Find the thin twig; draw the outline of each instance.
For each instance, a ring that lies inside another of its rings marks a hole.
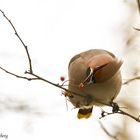
[[[120,140],[117,138],[118,137],[114,135],[109,132],[105,127],[101,121],[99,121],[99,123],[101,127],[103,130],[107,135],[115,140]]]
[[[45,78],[42,77],[37,75],[38,74],[33,74],[32,72],[32,74],[28,72],[26,72],[26,73],[31,75],[35,77],[31,78],[18,75],[8,71],[5,69],[1,67],[0,68],[0,69],[4,71],[9,74],[18,78],[29,80],[29,81],[34,80],[40,80],[50,84],[61,89],[62,89],[67,92],[72,94],[73,95],[79,96],[85,98],[83,97],[87,97],[86,96],[79,94],[75,92],[69,90],[65,88],[58,84],[56,84],[50,81],[45,79]],[[112,115],[117,113],[120,114],[128,116],[133,119],[137,121],[138,122],[140,122],[140,116],[136,117],[124,111],[119,108],[117,109],[119,110],[112,112],[107,112],[103,110],[101,114],[101,115],[100,119],[109,115]],[[96,99],[94,99],[96,103],[97,102],[104,105],[112,107],[112,111],[114,106],[111,106],[115,103],[113,102],[109,104],[105,104],[100,101]],[[72,95],[67,95],[70,96]]]
[[[124,115],[128,116],[133,119],[137,121],[138,122],[140,122],[140,115],[137,117],[134,116],[120,109],[119,109],[118,113]]]
[[[102,110],[100,119],[105,117],[109,115],[117,114],[121,114],[129,117],[133,119],[138,122],[140,122],[140,115],[137,117],[134,116],[120,109],[119,105],[118,108],[119,106],[118,110],[113,112],[114,111],[110,112],[107,112],[103,110]],[[112,109],[113,111],[113,107],[111,104]],[[110,103],[113,104],[114,104],[114,103]],[[115,104],[116,104],[117,103],[115,103]]]
[[[27,45],[25,45],[25,44],[19,35],[15,27],[11,21],[0,8],[0,11],[8,22],[9,22],[15,33],[15,34],[20,41],[24,47],[28,58],[29,64],[29,69],[30,73],[33,73],[32,64],[30,56]]]
[[[73,94],[74,95],[82,97],[86,97],[85,96],[77,93],[69,90],[58,84],[56,84],[38,75],[33,73],[31,73],[27,71],[26,70],[25,74],[29,74],[33,76],[33,78],[31,78],[23,76],[18,75],[6,70],[7,69],[5,69],[1,67],[0,68],[0,69],[9,74],[18,78],[25,79],[29,81],[34,80],[40,80],[50,84],[54,86],[64,90],[65,91]]]
[[[140,31],[140,29],[136,27],[133,27],[134,30],[139,31]]]
[[[130,79],[123,83],[123,85],[126,85],[135,80],[140,80],[140,76],[136,76],[136,77]]]
[[[73,94],[77,96],[83,97],[87,97],[86,96],[79,94],[75,92],[69,90],[58,84],[56,84],[38,75],[33,73],[31,73],[27,71],[26,73],[30,74],[35,77],[39,80],[41,80],[50,84],[61,89],[65,90],[65,91]]]
[[[23,76],[18,75],[8,71],[5,69],[1,67],[0,68],[0,69],[9,74],[18,78],[20,78],[25,79],[30,81],[33,80],[38,80],[38,78],[30,78]]]
[[[140,0],[137,0],[137,5],[139,13],[140,15]]]

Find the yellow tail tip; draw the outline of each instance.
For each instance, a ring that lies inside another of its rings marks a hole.
[[[82,118],[88,119],[92,114],[92,112],[85,114],[78,113],[77,116],[78,119],[84,119]]]

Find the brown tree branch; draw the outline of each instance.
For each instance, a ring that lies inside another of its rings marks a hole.
[[[137,77],[134,77],[130,79],[129,79],[122,84],[125,85],[126,85],[136,80],[140,80],[140,76],[135,76]]]
[[[61,89],[62,89],[67,92],[71,93],[71,94],[66,96],[72,96],[70,95],[72,94],[78,96],[83,97],[83,98],[87,96],[82,96],[82,95],[75,92],[69,90],[63,87],[62,85],[56,84],[50,81],[45,79],[45,78],[42,77],[37,75],[37,74],[32,73],[32,75],[31,73],[27,71],[24,73],[29,74],[33,76],[35,77],[31,78],[18,75],[8,71],[1,67],[0,68],[1,69],[7,73],[18,78],[29,80],[29,81],[34,80],[40,80],[50,84]],[[101,104],[112,107],[112,112],[107,112],[103,110],[101,114],[101,115],[100,119],[109,115],[112,115],[117,113],[118,114],[126,115],[127,116],[137,121],[138,122],[140,122],[140,116],[136,117],[120,109],[120,108],[117,104],[117,103],[112,102],[109,104],[105,104],[100,101],[99,101],[96,99],[94,99],[95,101]]]
[[[139,13],[140,15],[140,0],[137,0],[137,5]]]
[[[115,140],[119,140],[116,135],[111,134],[105,127],[101,121],[99,121],[100,126],[107,135]]]
[[[138,122],[140,122],[140,115],[137,117],[134,116],[120,109],[119,109],[118,113],[124,115],[125,115],[137,121]]]
[[[46,82],[54,86],[62,89],[70,93],[72,93],[78,96],[80,96],[85,97],[81,95],[72,91],[67,90],[67,89],[62,86],[58,84],[56,84],[52,82],[50,82],[50,81],[43,78],[33,73],[32,64],[31,58],[29,53],[27,45],[25,44],[19,35],[15,27],[11,21],[0,8],[0,11],[3,15],[5,19],[9,22],[15,33],[15,34],[20,41],[24,47],[28,58],[29,64],[29,71],[24,72],[27,74],[29,74],[35,77],[36,78],[30,78],[18,75],[8,71],[5,69],[1,67],[0,68],[1,69],[7,73],[14,76],[18,78],[26,79],[27,80],[31,80],[29,81],[34,80],[41,80]]]
[[[30,78],[23,76],[18,75],[8,71],[5,69],[1,67],[0,68],[0,69],[9,74],[18,78],[25,79],[30,81],[33,80],[38,80],[38,78]]]
[[[138,122],[140,122],[140,115],[137,117],[134,116],[126,112],[121,109],[120,108],[117,103],[112,102],[110,106],[112,107],[112,112],[107,112],[103,110],[102,110],[100,119],[105,117],[109,115],[112,115],[118,113],[116,114],[121,114],[129,117],[133,119]]]
[[[20,41],[24,47],[28,58],[29,64],[29,69],[30,73],[33,73],[32,64],[30,56],[27,45],[25,45],[25,44],[19,35],[15,27],[11,21],[0,8],[0,11],[3,15],[5,19],[9,22],[15,33],[15,34]]]
[[[77,96],[84,97],[86,96],[77,93],[69,90],[63,87],[62,85],[56,84],[38,75],[33,73],[31,73],[27,71],[25,71],[25,74],[28,74],[33,76],[33,78],[28,77],[15,74],[1,67],[0,68],[0,69],[9,74],[15,77],[28,80],[28,81],[35,80],[40,80],[50,84],[54,86],[64,90],[65,91],[73,94]],[[72,95],[67,95],[70,96]]]
[[[136,27],[133,27],[134,30],[139,31],[140,31],[140,29]]]
[[[100,119],[101,119],[109,115],[117,114],[121,114],[129,117],[133,119],[138,122],[140,122],[140,115],[137,117],[134,116],[120,109],[119,110],[118,112],[110,112],[102,111]]]
[[[73,91],[71,91],[63,87],[62,85],[56,84],[38,75],[33,73],[31,73],[27,71],[28,72],[24,72],[31,75],[35,77],[39,80],[41,80],[54,86],[64,90],[65,91],[73,94],[77,96],[83,97],[87,97],[86,96],[79,94]],[[70,94],[69,96],[71,96]]]

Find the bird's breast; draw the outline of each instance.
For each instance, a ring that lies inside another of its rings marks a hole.
[[[69,100],[75,105],[79,104],[79,106],[94,105],[98,105],[104,103],[102,104],[107,104],[116,98],[116,97],[120,91],[121,87],[121,76],[119,70],[112,78],[107,81],[103,82],[104,83],[100,83],[85,85],[82,89],[79,87],[79,83],[77,81],[77,84],[69,83],[69,87],[67,88],[71,91],[75,91],[73,92],[80,94],[81,96],[82,97],[74,95],[73,94],[73,98]]]

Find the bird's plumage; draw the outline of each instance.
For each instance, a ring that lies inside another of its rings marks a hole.
[[[70,101],[75,107],[80,108],[79,112],[78,113],[78,118],[87,118],[91,116],[92,110],[93,105],[101,105],[108,104],[115,99],[119,92],[121,87],[121,75],[119,70],[122,64],[122,61],[118,60],[115,56],[114,54],[105,50],[97,49],[93,49],[81,53],[76,55],[70,60],[68,68],[69,79],[69,83],[68,90],[72,91],[81,95],[82,96],[78,96],[73,94],[73,98],[70,97]],[[79,87],[80,83],[82,83],[87,77],[87,72],[88,68],[92,69],[94,73],[95,74],[89,75],[90,80],[89,78],[87,81],[91,80],[90,82],[84,84],[84,87],[82,88]],[[93,82],[92,84],[92,80],[94,80]]]

